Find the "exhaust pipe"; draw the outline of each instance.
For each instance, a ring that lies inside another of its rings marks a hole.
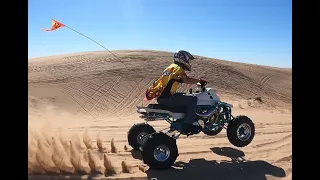
[[[205,118],[210,117],[216,112],[217,108],[215,108],[217,107],[213,108],[207,112],[203,114],[201,113],[196,112],[196,116],[197,115],[201,117],[207,117]]]

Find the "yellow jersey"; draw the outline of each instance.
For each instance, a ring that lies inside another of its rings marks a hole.
[[[160,97],[169,96],[174,94],[178,88],[179,83],[183,83],[181,77],[185,75],[185,71],[178,65],[174,63],[173,63],[165,69],[160,77],[147,89],[146,94],[146,98],[149,100]]]

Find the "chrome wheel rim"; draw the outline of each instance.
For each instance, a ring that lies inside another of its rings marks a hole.
[[[160,145],[156,147],[153,153],[154,157],[157,161],[163,162],[167,160],[170,156],[170,151],[168,147],[164,145]]]
[[[251,134],[251,128],[249,124],[245,123],[244,123],[240,125],[237,130],[237,137],[242,141],[246,141],[250,138]]]

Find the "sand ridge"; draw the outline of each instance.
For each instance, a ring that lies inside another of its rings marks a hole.
[[[101,178],[138,179],[149,179],[156,176],[160,179],[172,179],[179,177],[186,179],[194,179],[200,174],[210,178],[212,171],[216,172],[215,177],[221,179],[232,179],[237,176],[246,179],[291,179],[292,147],[292,120],[291,116],[292,92],[292,70],[254,65],[200,57],[192,63],[193,71],[188,75],[205,78],[210,82],[209,87],[214,88],[221,99],[234,105],[234,115],[243,114],[250,116],[256,124],[256,136],[252,144],[244,148],[234,148],[227,140],[225,130],[213,138],[202,134],[186,137],[182,137],[177,141],[180,154],[174,169],[163,172],[150,171],[142,162],[138,152],[132,152],[126,141],[126,133],[133,124],[141,121],[135,111],[135,105],[141,105],[144,92],[138,90],[144,91],[161,73],[163,69],[171,63],[172,53],[161,51],[142,51],[117,51],[113,52],[125,62],[128,69],[118,60],[107,52],[87,52],[33,59],[29,59],[28,68],[28,98],[29,126],[28,169],[32,178],[59,177],[59,175],[71,177],[78,176],[86,177],[94,175]],[[156,129],[168,127],[167,122],[151,122]],[[178,91],[187,91],[191,86],[183,85]],[[137,79],[138,85],[134,83],[133,79]],[[235,158],[235,154],[243,155]]]

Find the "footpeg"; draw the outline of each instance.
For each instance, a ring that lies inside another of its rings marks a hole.
[[[204,121],[202,120],[198,120],[198,121],[193,123],[193,125],[202,127],[203,129],[204,127]]]

